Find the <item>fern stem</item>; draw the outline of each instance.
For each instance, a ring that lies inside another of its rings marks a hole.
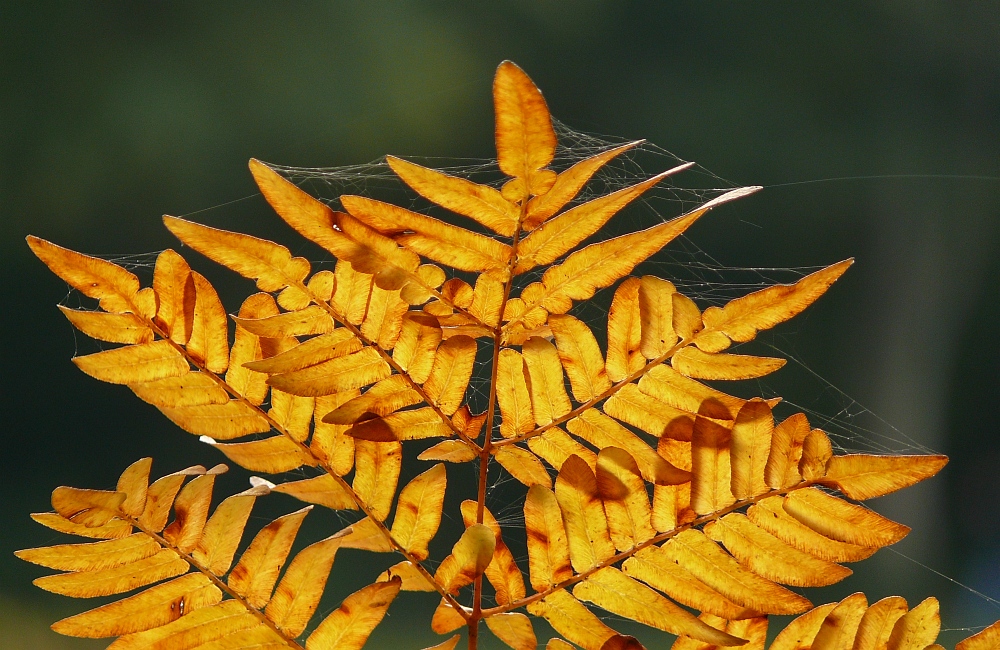
[[[290,638],[283,632],[261,611],[252,606],[249,602],[209,569],[201,564],[192,556],[171,544],[159,534],[145,528],[133,517],[119,513],[119,516],[146,535],[150,537],[163,547],[172,550],[191,566],[204,575],[219,589],[241,604],[247,611],[253,615],[285,641],[288,647],[300,650],[306,650],[294,638]]]
[[[631,557],[643,549],[665,541],[685,531],[717,520],[725,515],[749,506],[769,497],[784,495],[797,490],[817,485],[817,481],[803,481],[793,486],[769,491],[746,500],[740,501],[710,514],[701,516],[690,522],[654,536],[625,551],[619,553],[582,572],[551,586],[544,590],[505,605],[483,610],[482,615],[485,618],[515,610],[541,600],[555,592],[569,587],[584,580],[598,571],[614,565]]]
[[[551,429],[572,419],[593,407],[600,402],[614,395],[625,386],[640,378],[652,369],[668,360],[682,348],[690,344],[693,339],[683,339],[676,344],[659,357],[650,361],[645,365],[597,396],[548,423],[523,434],[510,438],[500,440],[492,447],[501,447],[523,441],[541,435]]]
[[[480,455],[480,466],[477,496],[477,513],[476,522],[481,525],[484,521],[489,461],[492,454],[494,421],[496,412],[497,396],[496,391],[498,374],[499,354],[502,348],[502,327],[496,327],[493,334],[493,349],[489,400],[486,423],[484,442]],[[508,261],[508,276],[504,284],[504,290],[499,312],[501,322],[512,288],[514,275],[513,271],[517,258],[517,249],[520,241],[521,227],[527,213],[527,199],[523,199],[512,242],[510,259]],[[478,642],[478,634],[479,622],[482,617],[482,603],[483,575],[479,574],[474,581],[473,608],[471,616],[468,620],[469,637],[468,650],[476,650]]]

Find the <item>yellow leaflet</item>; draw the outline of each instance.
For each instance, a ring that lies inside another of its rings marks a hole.
[[[666,364],[655,367],[643,376],[638,383],[639,390],[667,405],[691,414],[699,414],[719,420],[730,420],[734,419],[745,401],[713,389],[697,381],[685,377]]]
[[[868,607],[861,618],[854,640],[853,647],[857,650],[874,650],[885,647],[896,623],[908,610],[907,602],[899,596],[890,596],[879,601]],[[956,648],[961,648],[961,643]]]
[[[429,377],[438,348],[442,339],[442,330],[437,318],[431,315],[418,312],[407,312],[404,316],[399,337],[393,349],[393,359],[410,377],[416,384],[423,384]]]
[[[855,593],[845,598],[828,614],[813,641],[812,650],[834,650],[849,649],[853,647],[859,624],[868,606],[867,600],[863,593]]]
[[[684,483],[691,480],[690,473],[677,468],[658,455],[649,445],[629,430],[610,418],[593,409],[589,409],[566,424],[569,431],[600,449],[615,447],[625,450],[635,459],[643,477],[650,482],[663,485]]]
[[[539,90],[525,73],[511,61],[504,61],[498,68],[494,80],[493,89],[496,123],[496,144],[500,171],[516,179],[505,185],[504,196],[512,202],[522,202],[530,196],[543,194],[551,187],[556,174],[543,168],[553,160],[556,144],[556,138],[547,106]]]
[[[736,500],[731,490],[732,479],[730,446],[731,440],[731,432],[708,418],[699,415],[695,421],[692,437],[692,469],[691,506],[698,515],[710,514],[733,504]]]
[[[267,414],[296,441],[303,442],[308,438],[314,407],[315,399],[311,397],[303,397],[288,394],[278,390],[273,390],[271,396],[271,407]]]
[[[462,627],[466,625],[466,619],[457,611],[446,600],[442,599],[432,615],[431,625],[431,629],[438,634],[446,634]],[[464,607],[462,609],[467,616],[471,613],[471,609]],[[455,638],[460,638],[458,634]]]
[[[876,547],[886,546],[897,542],[908,534],[910,528],[887,519],[868,509],[849,503],[815,488],[807,488],[791,492],[784,500],[784,509],[797,520],[816,531],[835,540],[863,546]]]
[[[364,319],[368,302],[373,286],[373,279],[370,274],[359,272],[346,260],[338,260],[335,269],[335,289],[331,303],[338,313],[350,323],[359,326]]]
[[[191,275],[195,286],[195,306],[191,334],[186,347],[187,353],[196,361],[212,372],[221,373],[227,369],[229,360],[228,323],[226,312],[214,288],[202,275],[192,271]]]
[[[662,532],[672,530],[681,524],[694,519],[696,514],[690,509],[691,482],[674,486],[654,485],[654,493],[652,507],[651,523],[656,530]],[[691,464],[691,447],[689,442],[662,437],[657,444],[657,454],[679,469],[690,472]]]
[[[832,456],[827,465],[825,478],[820,482],[836,488],[851,499],[864,500],[884,495],[907,487],[937,474],[948,461],[947,457],[939,455],[915,456],[880,456],[861,454]]]
[[[223,404],[214,404],[179,407],[159,407],[160,411],[181,428],[190,433],[197,435],[207,435],[219,440],[227,440],[254,433],[263,433],[270,430],[270,425],[258,411],[238,400],[231,400]]]
[[[611,541],[607,518],[598,491],[597,482],[593,471],[580,457],[573,455],[566,459],[556,480],[555,495],[563,515],[572,566],[576,572],[583,572],[615,555],[615,548]]]
[[[130,516],[137,517],[141,515],[145,507],[149,482],[149,476],[152,462],[152,458],[146,457],[132,463],[120,476],[117,482],[116,491],[126,494],[126,500],[119,506],[120,511]]]
[[[127,497],[124,492],[82,489],[62,486],[55,489],[52,494],[51,501],[54,510],[65,518],[86,526],[101,526],[107,523],[119,513],[121,506]]]
[[[804,480],[809,481],[821,479],[826,473],[826,467],[833,454],[832,445],[826,433],[817,429],[810,432],[803,441],[802,456],[799,463],[799,472]]]
[[[322,621],[315,631],[311,633],[306,642],[306,650],[319,650],[327,648],[336,648],[340,650],[361,650],[372,631],[382,620],[389,606],[400,590],[401,583],[400,579],[392,579],[386,582],[376,583],[360,590],[347,597],[339,608]]]
[[[129,384],[145,382],[183,375],[189,371],[190,366],[183,356],[169,341],[162,340],[149,343],[128,346],[73,358],[73,363],[85,373],[101,381],[118,384]]]
[[[395,550],[381,529],[372,519],[365,517],[339,533],[342,548],[350,548],[375,552],[391,552]]]
[[[355,475],[353,481],[353,489],[368,506],[372,514],[380,520],[384,520],[388,516],[396,490],[401,466],[401,444],[397,442],[372,442],[360,439],[355,441]]]
[[[703,324],[700,310],[694,302],[686,296],[680,293],[673,293],[672,298],[673,328],[676,334],[683,340],[689,340],[698,332],[703,328]]]
[[[606,414],[623,422],[633,425],[645,432],[658,437],[667,437],[690,441],[693,419],[691,415],[644,394],[636,384],[626,384],[604,403],[603,409]]]
[[[231,397],[210,375],[199,372],[188,372],[181,375],[147,382],[130,384],[129,388],[142,400],[155,406],[172,407],[194,406],[212,404],[225,404]]]
[[[225,454],[228,458],[242,467],[251,471],[275,474],[297,469],[305,465],[313,466],[317,463],[314,458],[291,440],[281,434],[248,442],[228,444],[209,443]]]
[[[686,636],[679,636],[669,650],[715,650],[717,646],[693,639]],[[715,629],[721,630],[725,630],[729,621],[723,618],[707,613],[703,612],[698,618]]]
[[[772,373],[784,366],[786,359],[718,353],[714,354],[704,352],[696,347],[684,347],[671,358],[671,366],[685,376],[697,379],[714,380],[740,380],[762,377]]]
[[[447,437],[453,435],[453,431],[439,414],[430,407],[424,407],[414,410],[400,411],[384,417],[379,417],[363,421],[351,427],[346,433],[356,439],[385,443],[394,441],[422,439],[432,437]]]
[[[400,493],[391,531],[393,538],[417,560],[425,560],[428,554],[428,545],[436,533],[440,524],[446,486],[446,472],[444,463],[439,463],[410,481]]]
[[[309,506],[298,511],[278,518],[267,525],[257,534],[227,578],[227,583],[235,592],[245,597],[248,603],[255,608],[263,608],[269,601],[275,584],[304,518],[312,507]]]
[[[213,606],[204,607],[167,625],[120,638],[108,647],[117,650],[137,650],[141,648],[158,647],[168,648],[183,647],[196,647],[224,637],[231,637],[244,630],[258,626],[260,622],[254,615],[250,614],[242,604],[234,600],[228,600]]]
[[[123,593],[168,578],[184,574],[190,566],[173,551],[168,549],[162,549],[155,554],[131,563],[105,569],[45,576],[35,579],[32,583],[43,590],[78,598],[86,598]]]
[[[556,497],[552,491],[541,485],[536,484],[530,487],[524,505],[525,524],[527,532],[527,545],[529,560],[529,574],[532,588],[539,592],[572,576],[573,572],[570,562],[568,545],[563,520]]]
[[[264,345],[260,337],[241,326],[237,323],[233,345],[230,352],[229,367],[225,376],[226,383],[251,403],[258,406],[265,400],[269,388],[266,383],[266,375],[245,368],[244,364],[260,360],[264,355]],[[277,315],[278,309],[273,298],[268,293],[249,296],[240,307],[238,317],[242,319],[254,319]],[[295,345],[296,339],[282,337],[278,339],[266,339],[269,353],[274,352],[278,341],[289,341]]]
[[[165,540],[183,553],[189,553],[195,548],[202,537],[210,508],[215,478],[214,472],[197,477],[190,482],[180,491],[174,503],[175,520],[165,528],[162,534]]]
[[[72,572],[101,570],[131,563],[155,555],[161,547],[152,539],[140,532],[123,538],[86,544],[66,544],[15,551],[17,557],[28,562],[53,569]]]
[[[305,502],[323,506],[335,510],[357,510],[358,508],[348,490],[327,473],[312,478],[278,484],[270,486],[271,491],[287,494]]]
[[[637,184],[600,197],[574,207],[544,224],[529,234],[518,247],[518,261],[514,270],[515,274],[520,274],[539,266],[548,265],[575,247],[581,242],[598,231],[618,212],[640,195],[664,178],[691,166],[690,163],[665,172]]]
[[[768,329],[797,315],[823,294],[846,270],[853,263],[853,259],[849,259],[808,275],[792,285],[776,285],[734,300],[722,307],[709,307],[702,316],[706,327],[695,339],[695,344],[705,352],[719,352],[729,346],[729,342],[745,342],[753,339],[760,330]]]
[[[180,345],[186,345],[191,334],[194,316],[195,298],[195,288],[189,265],[180,255],[171,249],[167,249],[158,255],[154,269],[153,288],[156,294],[158,305],[155,321],[169,336],[171,340]]]
[[[216,575],[221,576],[228,572],[241,539],[251,511],[257,497],[267,493],[267,488],[252,488],[244,492],[227,498],[219,504],[205,526],[201,538],[192,553],[192,557]]]
[[[273,242],[243,234],[213,228],[166,215],[163,219],[167,228],[184,243],[218,263],[223,265],[250,279],[256,280],[258,289],[265,292],[274,292],[289,286],[294,287],[304,281],[310,270],[309,262],[302,257],[292,257],[287,248]],[[302,291],[296,288],[297,294]]]
[[[639,474],[639,469],[631,455],[621,449],[614,447],[606,447],[599,452],[596,470],[596,480],[599,495],[604,502],[612,541],[619,551],[626,551],[656,535],[650,523],[650,506],[644,483]]]
[[[502,418],[499,431],[503,437],[508,438],[531,431],[534,427],[534,421],[526,379],[526,371],[521,353],[506,347],[499,352],[497,372],[497,398]]]
[[[147,343],[153,341],[154,335],[152,330],[141,317],[128,313],[119,314],[95,311],[74,310],[58,304],[59,309],[73,325],[77,329],[92,338],[107,342],[128,344]]]
[[[387,415],[407,406],[419,403],[422,399],[404,375],[393,375],[373,385],[366,393],[346,402],[334,410],[323,416],[323,421],[330,424],[353,424],[367,415]]]
[[[499,323],[501,307],[503,300],[504,284],[488,275],[484,274],[478,277],[475,283],[472,302],[468,309],[471,314],[490,327],[494,327]]]
[[[530,452],[514,445],[506,445],[495,450],[494,455],[495,460],[515,478],[526,486],[540,485],[551,489],[551,480],[544,466],[538,458]]]
[[[775,496],[760,501],[748,509],[747,516],[751,521],[787,544],[821,559],[833,562],[851,562],[865,559],[873,554],[877,548],[844,543],[824,536],[798,521],[786,512],[782,505],[783,497]]]
[[[448,416],[455,413],[464,400],[466,389],[472,375],[477,348],[475,340],[466,336],[456,336],[445,341],[438,349],[431,372],[423,387],[428,397]]]
[[[765,482],[770,488],[775,489],[792,486],[802,480],[797,467],[802,454],[802,443],[811,430],[805,414],[799,413],[789,417],[774,428],[769,455],[765,468]]]
[[[502,540],[500,526],[490,511],[484,507],[483,512],[483,523],[493,532],[495,539],[495,546],[492,560],[485,570],[485,576],[496,591],[495,599],[500,606],[520,599],[525,596],[525,587],[522,574],[511,552]],[[476,501],[466,500],[461,503],[461,511],[466,527],[470,527],[476,522],[477,506]]]
[[[206,472],[205,467],[195,466],[187,470],[183,470],[161,478],[153,482],[148,488],[145,508],[139,519],[139,524],[146,530],[159,533],[166,525],[172,504],[178,492],[189,475],[200,475]]]
[[[521,348],[530,381],[529,387],[532,400],[532,409],[536,424],[541,425],[548,424],[569,412],[572,408],[563,383],[563,370],[555,345],[540,337],[530,337]]]
[[[590,329],[581,321],[570,315],[554,315],[549,318],[548,323],[554,335],[559,357],[569,379],[574,398],[579,402],[587,402],[611,388],[611,383],[607,376],[603,357],[596,339]]]
[[[528,313],[537,306],[553,313],[565,313],[570,309],[574,300],[586,300],[593,296],[597,289],[605,287],[629,273],[639,263],[658,251],[670,241],[679,235],[705,212],[698,211],[646,230],[590,245],[573,253],[560,265],[550,267],[544,274],[541,288],[530,302],[525,298]]]
[[[803,612],[812,607],[808,600],[746,569],[700,531],[689,529],[683,531],[660,547],[668,559],[678,564],[708,586],[717,591],[736,604],[755,610],[763,614],[795,614]]]
[[[235,318],[237,324],[249,331],[261,337],[275,338],[328,333],[334,331],[334,323],[328,313],[319,306],[314,305],[298,311],[264,316],[257,318]]]
[[[505,269],[511,252],[510,246],[493,239],[421,214],[389,204],[358,196],[345,195],[340,197],[342,204],[351,214],[382,233],[394,237],[397,242],[419,254],[456,269],[473,272],[484,272],[493,269]]]
[[[935,642],[942,626],[939,611],[939,604],[936,598],[929,597],[898,619],[889,638],[886,646],[887,650],[907,650],[911,648],[923,648]]]
[[[527,609],[531,614],[544,617],[557,632],[586,650],[600,650],[608,639],[614,637],[617,633],[606,625],[584,605],[565,590],[557,590],[542,600],[528,605]]]
[[[529,618],[523,614],[514,612],[496,614],[485,619],[486,625],[494,635],[508,646],[517,650],[535,650],[537,646],[537,640]]]
[[[302,633],[319,603],[341,541],[335,536],[311,545],[300,551],[292,561],[277,587],[265,611],[267,618],[275,623],[278,629],[293,639]]]
[[[758,527],[743,515],[738,513],[732,513],[705,526],[704,531],[711,539],[722,543],[741,564],[761,576],[778,583],[802,587],[826,586],[837,583],[852,574],[850,569],[818,558],[790,546]]]
[[[773,420],[770,407],[762,400],[755,398],[744,404],[738,413],[733,425],[731,435],[731,491],[736,500],[745,500],[765,492],[769,489],[764,480],[765,468],[772,444]]]
[[[640,280],[638,295],[641,327],[640,349],[644,357],[651,360],[658,358],[667,352],[678,340],[673,328],[672,297],[677,290],[671,282],[652,276],[643,276]]]
[[[486,185],[482,185],[409,162],[393,156],[387,156],[386,160],[394,172],[408,185],[423,197],[453,212],[470,218],[504,236],[512,236],[516,229],[518,214],[517,207],[504,199],[498,191]]]
[[[369,385],[391,375],[391,368],[382,358],[376,349],[368,347],[355,353],[340,357],[300,370],[270,376],[267,381],[270,386],[291,394],[305,396],[321,396]]]
[[[298,370],[359,351],[362,347],[361,341],[345,328],[337,328],[331,332],[310,338],[304,342],[266,359],[256,360],[246,363],[245,368],[258,373],[276,374]]]
[[[323,417],[337,408],[344,403],[359,395],[358,388],[350,390],[316,398],[314,416],[314,429],[313,436],[310,442],[310,447],[314,454],[325,461],[337,475],[342,476],[350,472],[353,467],[355,443],[353,438],[346,434],[349,426],[345,425],[331,425],[322,421]]]
[[[566,459],[571,455],[576,455],[583,459],[592,470],[596,465],[596,454],[588,448],[576,441],[564,431],[557,427],[553,427],[542,434],[528,438],[527,443],[530,450],[541,458],[556,470],[560,470]]]
[[[88,297],[98,299],[103,310],[114,313],[137,312],[135,301],[139,286],[138,278],[123,268],[110,262],[78,253],[33,236],[27,236],[27,242],[33,253],[59,277]]]
[[[219,603],[223,593],[202,573],[192,573],[161,584],[129,597],[56,622],[51,628],[58,633],[76,637],[99,638],[126,635],[166,625],[183,615]],[[183,602],[183,610],[177,606],[178,601]]]
[[[402,582],[401,587],[401,591],[411,591],[432,592],[436,591],[435,586],[417,570],[414,564],[404,560],[392,566],[377,577],[377,582],[385,582],[397,576]]]
[[[422,452],[417,456],[418,460],[435,461],[442,461],[458,463],[468,462],[478,458],[477,453],[462,440],[446,440],[436,444]]]
[[[625,278],[616,290],[609,310],[607,329],[607,353],[606,368],[609,379],[614,382],[621,381],[646,364],[639,350],[641,339],[641,322],[639,310],[638,294],[640,282],[638,278]]]
[[[769,650],[810,650],[812,642],[828,614],[836,607],[838,603],[832,603],[817,607],[796,618],[783,629],[774,639]]]
[[[628,577],[615,568],[607,567],[596,572],[574,588],[573,593],[577,598],[593,603],[601,608],[618,615],[673,634],[682,635],[723,646],[741,645],[743,640],[715,629],[651,589]]]
[[[626,575],[639,580],[660,591],[681,604],[730,620],[753,617],[757,612],[732,602],[713,589],[704,584],[688,571],[673,561],[658,547],[651,546],[643,549],[623,563],[622,570]]]
[[[532,198],[528,203],[527,216],[523,224],[524,230],[532,230],[556,213],[578,193],[594,173],[619,154],[642,143],[642,141],[634,141],[608,150],[578,162],[568,169],[558,174],[551,188],[543,194]]]
[[[478,523],[469,525],[452,549],[452,553],[442,562],[434,576],[437,583],[441,585],[450,593],[456,593],[460,588],[469,584],[483,573],[492,560],[496,546],[496,536],[488,526]]]
[[[363,336],[385,350],[391,350],[395,344],[400,334],[403,316],[406,312],[408,305],[400,296],[399,290],[386,290],[376,286],[372,291],[370,298],[366,315],[361,327],[361,331]]]
[[[461,638],[461,635],[456,634],[447,640],[441,643],[424,649],[425,650],[454,650]]]

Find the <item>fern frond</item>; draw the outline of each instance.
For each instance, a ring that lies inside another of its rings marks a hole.
[[[162,478],[148,486],[150,459],[142,459],[125,471],[115,492],[58,488],[53,494],[54,514],[83,527],[100,528],[115,520],[131,532],[127,537],[89,544],[70,544],[20,551],[16,555],[27,561],[68,572],[36,579],[39,587],[76,598],[120,594],[159,583],[130,596],[58,622],[52,627],[62,634],[87,637],[122,637],[111,647],[143,647],[155,641],[173,648],[194,648],[238,632],[241,639],[249,634],[283,647],[301,647],[295,640],[315,612],[340,541],[334,537],[302,550],[292,562],[275,592],[274,587],[308,508],[271,522],[257,534],[234,568],[230,569],[255,500],[270,491],[262,485],[223,500],[209,518],[214,478],[226,468],[194,468]],[[176,516],[170,526],[165,525],[171,508]],[[247,647],[227,640],[234,647]]]

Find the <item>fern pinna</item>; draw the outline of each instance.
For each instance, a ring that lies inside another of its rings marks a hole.
[[[304,480],[256,479],[251,490],[226,498],[210,513],[214,479],[226,466],[189,468],[149,482],[149,458],[126,468],[113,492],[59,487],[52,496],[53,512],[33,516],[55,530],[102,541],[19,551],[20,558],[64,572],[35,581],[43,589],[79,598],[140,592],[53,624],[60,634],[117,638],[111,648],[305,648],[309,650],[361,648],[400,591],[437,591],[442,598],[430,624],[440,635],[466,628],[469,648],[477,648],[481,621],[499,640],[518,650],[538,647],[530,615],[544,618],[559,635],[546,648],[618,649],[643,647],[605,624],[594,608],[678,635],[675,650],[725,646],[764,648],[769,614],[801,614],[771,642],[771,649],[828,648],[915,650],[933,647],[941,624],[934,598],[909,609],[900,597],[869,604],[861,593],[819,608],[787,587],[832,585],[852,573],[843,563],[859,561],[906,536],[909,529],[855,503],[903,488],[936,474],[947,461],[943,456],[834,455],[829,437],[798,413],[775,425],[771,400],[735,398],[701,382],[762,377],[781,368],[784,360],[726,352],[804,310],[847,270],[851,260],[703,311],[666,278],[628,275],[714,207],[759,189],[739,188],[650,229],[581,246],[626,205],[687,164],[590,201],[573,201],[599,168],[638,143],[613,147],[557,173],[550,169],[557,143],[546,101],[517,66],[505,61],[494,80],[497,161],[507,180],[500,190],[390,156],[387,164],[417,195],[479,224],[475,231],[363,196],[340,196],[340,212],[307,194],[264,163],[252,160],[249,167],[264,197],[290,226],[337,258],[335,271],[318,270],[277,243],[166,216],[165,224],[186,246],[258,283],[235,317],[235,340],[229,342],[226,311],[211,284],[172,249],[158,255],[151,288],[118,265],[29,237],[29,246],[52,271],[101,307],[94,312],[60,308],[78,330],[119,347],[72,360],[98,380],[126,385],[183,429],[200,436],[244,469],[275,475],[310,467]],[[399,554],[401,561],[309,627],[339,548]],[[486,505],[488,464],[495,461],[527,488],[523,506],[528,566],[519,563]],[[439,530],[448,473],[470,469],[478,471],[478,492],[460,505],[466,528],[446,558],[428,564],[428,545]],[[301,523],[312,506],[360,511],[361,521],[299,551],[282,572]],[[232,567],[254,500],[275,491],[314,505],[278,518],[259,531]],[[574,305],[617,283],[608,316],[605,351],[587,324],[569,314]],[[416,458],[437,463],[397,490],[407,440],[442,438]],[[488,407],[474,414],[467,403],[477,354],[490,355]],[[998,646],[996,625],[960,644],[966,650]],[[436,648],[455,648],[456,634]]]

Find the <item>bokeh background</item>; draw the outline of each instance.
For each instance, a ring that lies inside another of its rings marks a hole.
[[[4,496],[0,501],[0,645],[6,648],[91,648],[102,644],[57,637],[47,623],[90,605],[41,592],[30,581],[45,571],[14,559],[12,550],[56,542],[58,537],[29,521],[27,513],[46,510],[55,485],[109,487],[128,462],[152,454],[156,475],[221,458],[120,388],[91,381],[68,362],[75,351],[94,352],[93,344],[73,335],[54,303],[75,300],[24,246],[28,232],[92,254],[145,253],[175,245],[158,218],[165,212],[275,238],[315,255],[270,213],[245,170],[248,157],[295,166],[335,166],[371,161],[385,154],[483,158],[492,155],[490,87],[494,66],[507,57],[524,67],[544,91],[553,114],[574,129],[651,141],[735,183],[765,185],[763,193],[714,212],[689,233],[705,254],[730,267],[805,267],[855,256],[858,264],[809,312],[767,340],[801,361],[765,387],[832,418],[824,423],[848,448],[872,439],[901,451],[915,446],[952,455],[939,478],[872,506],[915,528],[909,539],[855,567],[858,575],[813,597],[818,604],[864,588],[872,599],[899,592],[913,604],[933,593],[942,599],[945,629],[979,627],[1000,618],[1000,608],[938,574],[1000,599],[1000,437],[992,410],[1000,400],[1000,300],[1000,5],[991,2],[695,3],[514,0],[503,2],[1,3],[0,8],[0,278],[0,399]],[[435,599],[403,595],[372,644],[419,648],[437,642],[427,623]],[[337,558],[325,612],[369,580],[382,559],[346,550]],[[195,265],[217,281],[231,312],[252,287],[195,258]],[[332,513],[316,513],[303,535],[313,541],[343,523]],[[247,475],[233,470],[220,483],[220,495],[244,489]],[[255,526],[295,505],[275,499],[257,513]],[[643,225],[641,216],[622,216],[629,228]],[[453,515],[441,536],[458,532]],[[949,644],[968,633],[948,632]],[[939,177],[869,178],[912,174]]]

